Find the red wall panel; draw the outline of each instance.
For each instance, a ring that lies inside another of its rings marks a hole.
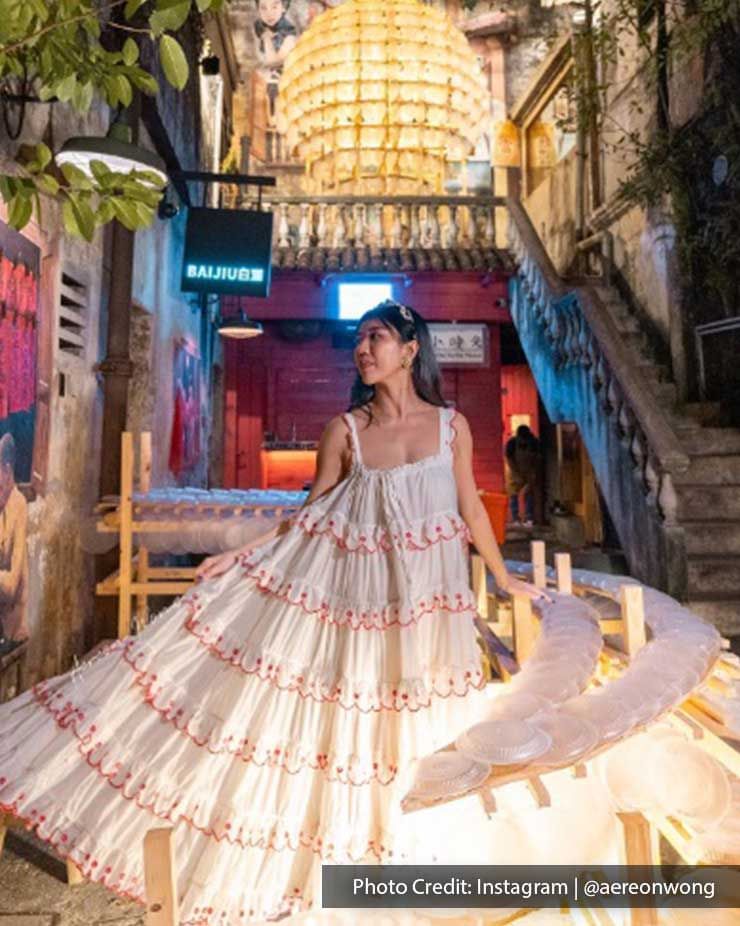
[[[328,419],[346,410],[355,372],[350,350],[333,348],[329,333],[301,344],[280,339],[276,323],[264,322],[264,335],[254,339],[226,342],[225,457],[224,477],[226,486],[244,488],[265,486],[265,473],[259,457],[264,432],[270,432],[278,440],[317,441]],[[443,368],[443,393],[469,420],[474,440],[474,471],[479,488],[499,491],[503,484],[499,325],[490,323],[490,367],[474,369]]]
[[[502,418],[503,438],[504,442],[512,436],[511,425],[511,415],[529,415],[531,420],[531,429],[539,437],[538,396],[535,382],[529,367],[523,364],[521,365],[506,365],[501,368],[502,402]]]

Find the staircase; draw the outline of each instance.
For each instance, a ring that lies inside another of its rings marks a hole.
[[[679,403],[677,390],[666,367],[656,357],[639,318],[632,313],[615,288],[585,282],[567,283],[558,277],[521,203],[511,202],[510,239],[519,274],[512,282],[512,314],[550,420],[577,422],[633,575],[681,600],[728,635],[740,633],[740,429],[724,427],[720,403]]]

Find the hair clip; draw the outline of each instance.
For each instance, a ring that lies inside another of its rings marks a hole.
[[[404,305],[398,304],[398,308],[401,315],[409,322],[413,324],[414,320],[411,311],[408,307]]]

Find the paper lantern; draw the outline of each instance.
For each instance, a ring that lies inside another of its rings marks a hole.
[[[278,125],[286,134],[290,151],[304,161],[315,192],[348,189],[357,194],[442,192],[447,163],[464,161],[482,133],[489,108],[485,83],[476,58],[465,37],[444,11],[412,0],[349,0],[318,15],[287,57],[279,86]]]

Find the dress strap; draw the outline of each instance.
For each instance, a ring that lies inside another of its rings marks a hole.
[[[355,419],[351,412],[347,412],[342,415],[348,425],[350,432],[353,452],[356,464],[361,464],[362,460],[359,443],[359,439]]]
[[[452,447],[455,437],[455,432],[451,422],[456,414],[456,408],[448,406],[442,409],[442,436],[441,451],[452,452]]]

